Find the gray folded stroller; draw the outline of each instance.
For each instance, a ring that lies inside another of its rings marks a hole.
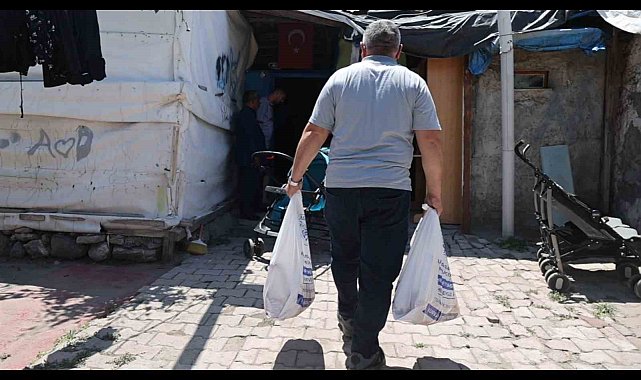
[[[626,279],[637,297],[641,298],[641,275],[639,271],[641,251],[641,237],[637,230],[625,224],[618,218],[603,215],[600,211],[590,207],[575,195],[568,192],[545,174],[525,156],[530,145],[521,140],[515,146],[515,154],[534,170],[535,182],[533,187],[535,216],[538,222],[541,236],[540,248],[537,253],[539,266],[549,288],[562,292],[568,291],[570,281],[565,273],[564,265],[569,263],[610,261],[616,263],[616,271],[622,279]],[[553,210],[560,212],[570,220],[563,225],[558,225],[553,219]]]

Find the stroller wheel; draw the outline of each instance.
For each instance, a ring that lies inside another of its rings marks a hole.
[[[265,251],[265,244],[263,239],[261,238],[257,238],[255,244],[255,250],[254,248],[255,254],[256,256],[261,257]]]
[[[617,263],[616,264],[616,270],[619,276],[623,280],[627,280],[639,274],[639,270],[638,266],[635,262],[629,261],[622,261]]]
[[[243,247],[244,256],[250,259],[254,256],[255,250],[255,244],[253,240],[251,239],[247,239],[244,244]]]
[[[539,264],[539,268],[540,266],[541,273],[545,275],[549,270],[554,269],[554,266],[552,260],[548,258],[545,259],[543,259]]]
[[[553,272],[548,276],[546,276],[546,281],[550,289],[555,290],[562,293],[567,291],[570,285],[570,281],[568,277],[563,274],[557,272]]]
[[[547,258],[546,257],[548,256],[546,252],[544,247],[542,247],[537,250],[536,255],[537,259]]]
[[[630,286],[637,297],[641,298],[641,274],[637,274],[633,276],[628,280]]]
[[[544,275],[545,280],[547,283],[549,276],[550,276],[555,273],[558,273],[558,270],[556,268],[552,267],[553,268],[548,269]]]

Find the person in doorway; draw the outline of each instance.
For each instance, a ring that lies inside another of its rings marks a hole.
[[[265,150],[265,141],[264,136],[259,126],[256,116],[256,111],[259,106],[259,97],[257,91],[249,90],[244,93],[243,98],[243,107],[237,116],[236,127],[236,160],[239,167],[240,208],[241,218],[248,219],[256,219],[256,212],[261,211],[262,199],[261,174],[259,168],[261,163],[256,159],[252,158],[252,154],[257,151]]]
[[[278,87],[267,96],[260,99],[260,104],[257,113],[257,118],[261,129],[265,138],[265,146],[270,151],[273,147],[273,138],[275,126],[273,116],[273,106],[284,102],[286,98],[286,92]]]
[[[266,150],[273,150],[275,133],[274,132],[277,127],[274,118],[274,111],[273,107],[284,102],[286,98],[286,94],[284,90],[277,88],[267,96],[260,98],[260,103],[257,112],[257,119],[264,136]],[[272,178],[274,177],[275,169],[272,162],[268,161],[265,166],[265,170],[261,179],[260,180],[263,188],[268,185],[275,185]],[[269,202],[269,197],[267,193],[264,193],[262,197],[262,204],[261,208],[264,210]]]
[[[430,92],[424,80],[417,74],[396,63],[402,51],[399,29],[391,20],[378,20],[367,26],[361,46],[362,61],[336,71],[329,79],[320,93],[311,116],[299,141],[286,191],[290,197],[300,190],[304,173],[327,137],[332,134],[329,164],[326,174],[326,202],[325,215],[331,238],[332,273],[338,293],[338,325],[346,341],[351,340],[351,352],[345,362],[347,369],[369,369],[385,366],[385,356],[378,342],[379,333],[385,325],[390,307],[393,284],[400,272],[408,236],[411,183],[409,174],[413,153],[413,140],[415,136],[422,156],[422,163],[427,180],[424,209],[429,206],[442,214],[441,189],[442,165],[441,128]]]

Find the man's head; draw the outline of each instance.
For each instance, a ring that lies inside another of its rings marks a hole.
[[[244,92],[243,99],[243,104],[252,109],[255,110],[258,108],[259,104],[259,97],[257,91],[253,90],[249,90]]]
[[[385,55],[397,59],[400,57],[400,53],[402,48],[400,31],[397,25],[393,22],[389,20],[377,20],[369,25],[366,29],[361,43],[362,55],[364,57],[371,55]]]
[[[272,104],[279,104],[285,101],[286,97],[286,95],[285,91],[279,88],[276,88],[268,97],[269,102]]]

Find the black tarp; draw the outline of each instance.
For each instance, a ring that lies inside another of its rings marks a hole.
[[[337,10],[307,11],[301,12],[320,17],[342,21],[354,29],[360,35],[370,23],[380,19],[387,19],[392,20],[398,25],[401,32],[404,50],[407,54],[423,57],[443,58],[464,55],[483,47],[487,47],[498,39],[498,33],[497,10],[457,10],[453,11],[445,10],[379,10],[357,11]],[[574,10],[520,10],[512,12],[512,26],[513,32],[535,31],[561,27],[572,19],[594,13],[594,11]]]

